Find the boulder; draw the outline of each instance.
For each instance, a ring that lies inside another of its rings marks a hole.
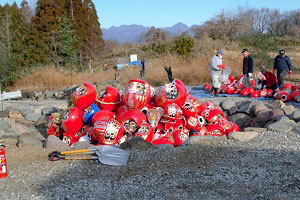
[[[83,149],[87,149],[93,147],[93,145],[92,145],[87,141],[78,141],[80,142],[75,142],[77,143],[73,144],[72,148],[75,149],[79,149],[77,150]]]
[[[45,107],[41,109],[41,114],[44,115],[51,115],[53,113],[58,111],[59,109],[55,107]]]
[[[27,127],[21,124],[11,124],[11,128],[10,130],[15,133],[19,135],[21,135],[25,133],[29,133],[30,131]]]
[[[229,115],[233,115],[234,114],[238,111],[238,107],[237,106],[233,106],[235,107],[232,107],[227,111]]]
[[[254,110],[255,106],[262,102],[260,102],[256,100],[254,100],[252,101],[247,103],[241,104],[240,105],[239,110],[238,108],[238,112],[250,114],[250,115],[254,116]]]
[[[231,109],[232,108],[236,106],[236,103],[233,101],[228,99],[221,102],[221,108],[226,111]]]
[[[217,144],[217,139],[216,141],[214,136],[192,136],[194,137],[190,137],[187,141],[184,142],[182,146],[191,145],[189,144],[202,145],[212,145]]]
[[[243,130],[246,132],[255,132],[259,133],[267,131],[267,129],[266,128],[252,127],[247,127]]]
[[[253,110],[255,115],[257,116],[258,112],[262,111],[263,110],[267,110],[268,109],[264,103],[261,103],[259,104],[255,106],[254,106]]]
[[[53,91],[46,90],[44,93],[46,99],[49,99],[54,98],[55,94],[55,92]]]
[[[48,150],[52,150],[61,151],[72,150],[72,147],[69,146],[65,143],[61,141],[58,137],[51,135],[47,137],[45,144],[45,148]]]
[[[39,113],[28,113],[25,115],[25,119],[29,121],[35,122],[39,121],[37,120],[43,115]]]
[[[20,109],[21,114],[25,117],[27,114],[35,112],[32,110],[34,109],[25,108],[21,108],[23,109]]]
[[[11,110],[13,111],[9,111],[8,116],[10,118],[15,120],[20,119],[24,119],[24,118],[20,111],[16,110]]]
[[[277,120],[275,119],[279,117],[279,116],[283,116],[284,115],[284,111],[280,109],[274,109],[270,112],[269,119],[273,120]]]
[[[58,99],[64,99],[66,95],[63,91],[58,91],[56,92],[55,93],[55,98]]]
[[[267,122],[266,122],[264,126],[264,128],[266,128],[271,124],[275,123],[277,121],[271,120]]]
[[[293,105],[290,105],[283,107],[282,111],[283,109],[284,113],[284,114],[289,115],[291,115],[295,110],[294,106]]]
[[[17,146],[19,147],[28,146],[26,145],[31,146],[36,146],[43,147],[43,145],[42,140],[41,142],[38,138],[25,136],[19,136],[17,140]]]
[[[250,140],[257,136],[259,133],[253,131],[251,132],[235,132],[229,133],[228,137],[229,139],[233,139],[238,141],[245,142]]]
[[[154,146],[150,143],[145,141],[143,138],[139,137],[133,137],[133,138],[126,141],[120,145],[120,148],[125,149],[131,149],[146,150],[153,147]]]
[[[35,124],[36,127],[47,127],[47,123],[49,122],[49,117],[45,115],[40,116],[39,118]]]
[[[273,104],[273,109],[281,109],[285,107],[286,106],[284,102],[281,100],[275,100]]]
[[[290,118],[291,119],[297,122],[300,120],[300,110],[296,110],[289,116]]]
[[[229,121],[233,122],[240,126],[241,130],[243,130],[245,126],[248,126],[252,121],[253,120],[252,117],[245,113],[238,113],[234,114],[229,117]]]
[[[289,118],[287,116],[281,115],[282,116],[278,116],[273,120],[278,121],[283,121],[281,120],[289,121]]]
[[[272,111],[271,109],[264,109],[266,110],[262,110],[257,113],[256,114],[256,121],[259,122],[265,122],[269,120],[270,120],[270,116]]]
[[[11,124],[4,119],[0,119],[0,130],[4,130],[2,131],[6,132],[11,128]]]
[[[280,120],[280,121],[270,124],[267,126],[267,130],[272,131],[284,133],[287,133],[293,130],[297,124],[293,121],[291,120],[285,121],[287,120]]]
[[[16,122],[28,127],[34,127],[35,126],[35,122],[26,120],[25,119],[23,120],[16,120]]]
[[[0,111],[0,118],[8,117],[9,111],[7,110],[3,110],[5,111]]]

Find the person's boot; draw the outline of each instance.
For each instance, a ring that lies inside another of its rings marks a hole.
[[[215,94],[214,95],[215,89],[216,88],[212,87],[211,94],[211,96],[214,96]]]
[[[214,88],[215,93],[215,97],[218,97],[219,88]]]

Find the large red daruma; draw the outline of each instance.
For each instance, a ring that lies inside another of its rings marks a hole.
[[[96,88],[92,85],[88,83],[84,83],[84,85],[76,89],[73,93],[72,101],[75,107],[81,109],[81,110],[86,108],[95,101],[96,97]]]
[[[119,90],[111,86],[106,86],[106,88],[104,91],[100,92],[100,94],[97,99],[97,103],[100,109],[103,110],[114,111],[119,107],[120,103],[120,95]]]
[[[128,110],[121,113],[117,116],[118,121],[121,123],[124,128],[126,132],[133,134],[141,127],[144,122],[147,122],[147,119],[145,115],[139,110]]]
[[[151,90],[150,86],[146,81],[138,79],[133,79],[135,80],[130,80],[129,83],[128,87],[125,89],[122,95],[122,99],[125,104],[131,109],[141,109],[145,107],[150,101],[151,95]]]
[[[174,82],[167,84],[157,90],[155,100],[156,105],[164,108],[166,105],[174,103],[181,107],[183,106],[187,98],[187,93],[186,88],[181,85]]]
[[[101,120],[94,123],[93,133],[92,133],[94,138],[98,141],[99,144],[107,145],[118,144],[120,141],[123,135],[124,131],[124,129],[118,121],[112,118],[105,118]]]
[[[62,121],[62,126],[65,132],[72,133],[76,133],[81,129],[83,125],[82,118],[82,114],[83,114],[82,110],[75,107],[70,107],[69,111],[67,113],[64,117]]]

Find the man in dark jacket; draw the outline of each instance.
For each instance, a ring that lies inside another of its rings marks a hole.
[[[278,85],[280,89],[281,90],[283,86],[284,82],[284,78],[287,73],[292,74],[292,65],[289,57],[285,55],[285,50],[280,50],[278,55],[275,57],[274,62],[273,73],[277,72]]]
[[[251,78],[253,71],[253,67],[254,65],[253,60],[247,49],[243,49],[241,52],[243,55],[244,56],[243,61],[243,75],[244,73],[243,81],[242,81],[245,87],[246,88],[250,88],[251,86],[250,78]]]

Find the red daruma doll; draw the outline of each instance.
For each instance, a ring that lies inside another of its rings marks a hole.
[[[6,159],[5,153],[5,149],[0,147],[0,178],[7,178],[8,174]]]

